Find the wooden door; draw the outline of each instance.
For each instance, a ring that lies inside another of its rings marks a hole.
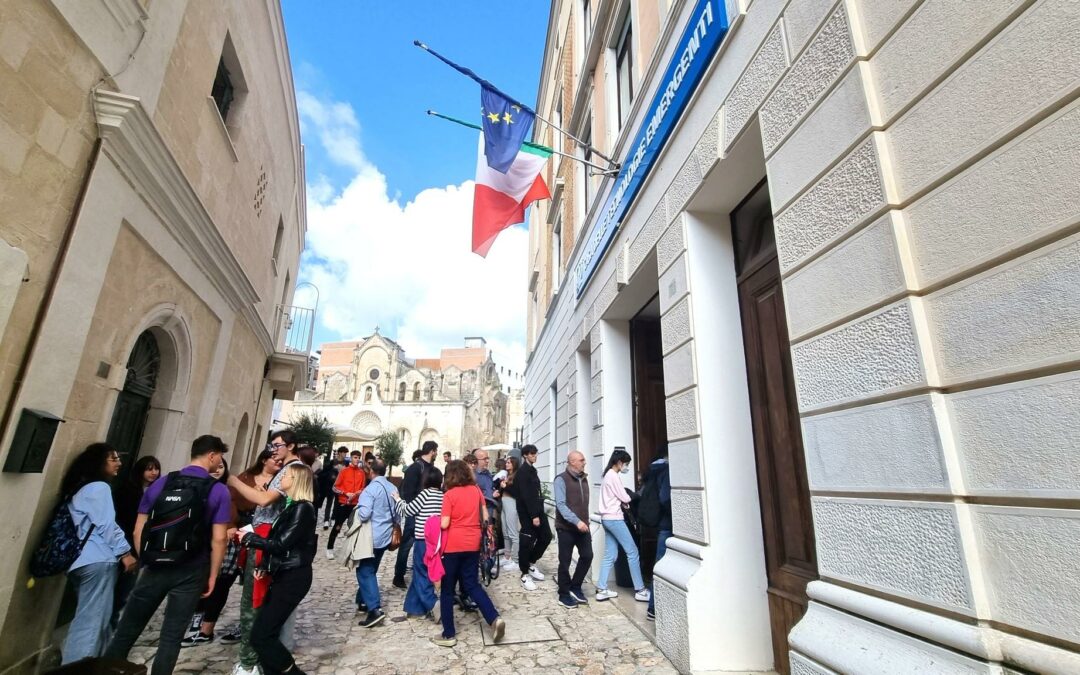
[[[117,484],[125,479],[133,464],[139,455],[148,417],[152,397],[155,391],[161,362],[160,352],[156,339],[149,330],[139,336],[127,362],[125,386],[118,395],[107,435],[106,441],[116,449],[122,461],[121,473],[118,477]]]
[[[768,584],[768,597],[776,671],[786,675],[789,670],[787,635],[807,609],[806,585],[817,577],[816,554],[809,492],[791,360],[783,295],[766,187],[765,194],[755,193],[745,206],[747,212],[733,214],[735,233],[739,299],[745,348]]]
[[[659,317],[652,315],[659,312],[658,300],[654,302],[630,322],[630,330],[633,383],[634,445],[632,470],[635,476],[635,485],[639,490],[650,463],[655,459],[656,449],[662,444],[667,442],[666,401],[664,382],[662,338]],[[640,533],[640,555],[642,574],[650,580],[655,559],[657,530],[642,526]]]

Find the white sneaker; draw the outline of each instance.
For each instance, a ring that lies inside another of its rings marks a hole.
[[[541,572],[534,566],[531,566],[528,574],[534,579],[538,581],[542,581],[545,579],[545,575]]]
[[[335,555],[333,550],[331,549],[327,549],[326,551],[326,555],[327,559],[331,560],[335,560]]]
[[[649,602],[651,595],[650,591],[647,589],[641,589],[635,593],[634,597],[636,601],[641,602]]]
[[[618,597],[618,593],[607,589],[597,589],[595,596],[597,601],[604,601]]]
[[[537,586],[533,580],[529,575],[521,575],[521,582],[524,589],[529,591],[533,591],[537,590]]]
[[[504,560],[501,564],[501,568],[504,570],[510,570],[518,567],[517,563],[511,560]]]
[[[261,675],[261,671],[258,665],[254,666],[250,669],[244,668],[240,663],[236,663],[232,672],[232,675]]]

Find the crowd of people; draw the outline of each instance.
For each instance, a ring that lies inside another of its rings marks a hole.
[[[355,603],[362,627],[372,628],[386,620],[377,576],[385,553],[395,552],[392,585],[406,590],[401,621],[419,619],[442,625],[432,643],[445,648],[456,645],[455,611],[480,613],[498,643],[507,626],[479,579],[482,572],[517,570],[522,589],[535,592],[546,577],[536,566],[553,539],[542,484],[535,468],[539,450],[530,444],[496,461],[493,475],[488,452],[480,448],[457,460],[444,451],[444,471],[435,466],[439,445],[430,440],[415,452],[398,488],[386,477],[388,466],[378,456],[340,448],[323,462],[314,448],[300,444],[291,429],[276,432],[252,464],[237,476],[230,473],[225,457],[229,449],[220,438],[206,434],[192,441],[189,465],[163,475],[159,460],[142,456],[114,490],[111,484],[122,471],[121,457],[106,443],[91,444],[74,460],[61,485],[61,502],[69,512],[82,550],[66,572],[77,593],[77,608],[62,649],[63,664],[100,656],[124,659],[161,605],[165,604],[151,675],[171,674],[181,649],[216,641],[240,645],[234,674],[303,674],[293,658],[295,611],[311,588],[320,522],[327,537],[324,554],[356,572]],[[637,602],[648,603],[647,617],[654,618],[653,590],[644,582],[634,533],[639,521],[658,532],[656,561],[663,557],[671,533],[670,490],[665,447],[649,467],[638,500],[623,485],[632,457],[622,449],[614,450],[600,479],[599,525],[605,541],[603,561],[595,581],[595,601],[607,601],[619,595],[608,584],[620,550],[624,553]],[[565,468],[552,482],[558,562],[556,602],[568,610],[589,602],[583,587],[594,556],[589,478],[583,453],[570,451]],[[236,581],[241,584],[238,627],[218,635],[216,626]]]

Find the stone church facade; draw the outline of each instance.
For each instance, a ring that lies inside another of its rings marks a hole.
[[[457,457],[477,447],[506,441],[508,397],[499,377],[498,368],[483,338],[467,338],[463,348],[443,349],[439,358],[410,359],[399,344],[376,331],[363,340],[323,344],[315,392],[298,393],[298,399],[282,411],[284,421],[301,412],[318,413],[334,424],[351,427],[372,438],[386,431],[395,431],[402,437],[405,459],[426,440],[433,440]],[[356,447],[373,446],[373,440],[352,444]]]

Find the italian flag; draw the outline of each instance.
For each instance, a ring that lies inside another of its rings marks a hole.
[[[510,168],[504,173],[488,167],[484,150],[484,137],[480,134],[474,196],[472,243],[472,251],[485,258],[498,233],[511,225],[524,222],[524,209],[534,201],[550,198],[550,192],[540,173],[552,152],[543,146],[527,143],[523,144]]]

